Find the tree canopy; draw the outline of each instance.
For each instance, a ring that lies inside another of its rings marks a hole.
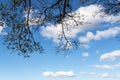
[[[9,49],[15,51],[17,51],[19,54],[24,56],[25,57],[29,57],[29,54],[32,53],[37,52],[42,53],[45,47],[40,44],[41,43],[36,41],[32,32],[34,30],[36,30],[44,26],[45,27],[46,27],[52,24],[53,25],[57,26],[57,24],[60,24],[61,30],[62,30],[60,36],[59,34],[58,43],[60,45],[56,45],[58,46],[58,50],[56,51],[64,51],[70,49],[72,48],[70,47],[79,47],[79,41],[73,39],[68,36],[66,31],[69,31],[69,27],[67,27],[71,24],[66,20],[71,20],[73,26],[86,24],[88,23],[84,21],[84,15],[76,15],[78,14],[74,12],[82,6],[86,6],[92,4],[99,4],[103,6],[105,6],[104,7],[103,11],[107,14],[112,15],[117,15],[120,11],[120,1],[118,0],[1,0],[0,3],[0,24],[1,26],[5,25],[6,27],[6,35],[4,35],[5,46]]]

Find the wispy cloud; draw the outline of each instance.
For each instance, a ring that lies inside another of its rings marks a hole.
[[[98,50],[96,50],[96,54],[97,54],[101,51]]]
[[[120,74],[118,74],[114,77],[119,78],[120,78]]]
[[[99,69],[114,69],[114,67],[110,65],[95,65],[92,67]]]
[[[98,74],[94,72],[80,72],[80,75],[84,75],[88,77],[95,77],[93,78],[98,77]]]
[[[104,54],[100,56],[100,61],[107,60],[114,60],[120,57],[120,50],[114,50],[116,51],[107,52],[109,53],[104,53]]]
[[[101,73],[89,72],[80,72],[80,74],[86,76],[84,77],[89,77],[94,78],[92,77],[97,78],[110,78],[111,77],[109,73]]]
[[[66,72],[64,71],[52,72],[46,71],[48,72],[43,72],[43,76],[46,77],[61,77],[59,78],[66,77],[74,77],[76,75],[72,72],[74,71],[70,71]]]
[[[96,73],[94,72],[80,72],[80,74],[85,75],[87,74],[92,75],[96,75]]]
[[[83,52],[82,56],[85,57],[89,57],[90,56],[88,52]]]
[[[110,77],[109,73],[104,73],[100,75],[102,78],[110,78]]]
[[[120,68],[120,63],[116,63],[118,64],[114,64],[108,65],[109,64],[98,65],[94,65],[91,67],[98,69],[116,69]]]
[[[88,72],[81,72],[79,73],[83,75],[88,74]]]
[[[120,63],[116,64],[113,66],[120,68]]]

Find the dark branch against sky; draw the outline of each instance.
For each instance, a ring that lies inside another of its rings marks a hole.
[[[81,7],[86,6],[93,4],[102,5],[104,8],[105,13],[112,15],[117,15],[118,12],[119,14],[120,5],[120,1],[116,0],[1,0],[0,3],[0,21],[4,23],[7,27],[7,35],[4,35],[4,37],[5,43],[7,48],[10,49],[17,51],[24,56],[29,56],[29,53],[33,53],[36,51],[40,52],[40,54],[43,50],[43,49],[40,43],[35,41],[34,36],[32,32],[33,27],[32,26],[34,26],[34,28],[38,29],[42,26],[46,27],[52,24],[54,25],[59,24],[63,25],[61,27],[62,30],[59,38],[60,42],[60,43],[59,47],[62,52],[63,49],[63,51],[70,48],[74,45],[76,44],[78,47],[79,43],[80,42],[75,41],[72,39],[67,37],[66,34],[65,29],[69,28],[64,26],[66,25],[70,25],[66,23],[65,18],[71,19],[76,25],[86,24],[86,23],[82,21],[79,22],[73,17],[77,14],[70,14],[72,13]],[[79,19],[81,19],[81,16],[78,16]],[[35,23],[32,25],[31,24],[33,22]],[[35,19],[37,18],[38,20]]]

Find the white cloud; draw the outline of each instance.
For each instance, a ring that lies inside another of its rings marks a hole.
[[[105,64],[103,65],[93,65],[93,68],[100,69],[115,69],[120,68],[120,63],[116,63],[118,64],[113,64],[109,65]]]
[[[81,72],[79,73],[83,75],[90,74],[88,72]]]
[[[86,24],[82,25],[75,26],[75,22],[69,18],[65,18],[65,23],[67,23],[67,25],[64,25],[65,31],[66,36],[70,38],[72,38],[76,37],[78,33],[83,32],[86,30],[95,28],[97,26],[92,26],[95,25],[99,22],[100,22],[102,18],[98,17],[101,15],[99,14],[97,14],[97,16],[96,13],[96,12],[100,12],[98,11],[101,10],[101,6],[95,5],[89,5],[91,6],[83,7],[79,8],[78,10],[72,13],[69,14],[73,14],[73,16],[75,12],[75,16],[74,16],[75,20],[79,22],[83,21],[83,22]],[[54,42],[58,42],[57,40],[60,35],[62,31],[61,24],[56,24],[56,27],[55,25],[51,25],[47,27],[42,29],[41,34],[45,37],[53,39]],[[96,15],[96,16],[94,17],[92,16],[94,15]],[[91,24],[89,24],[85,23],[87,22]],[[79,16],[82,18],[77,17]],[[90,13],[85,13],[88,12]],[[92,7],[92,11],[91,9]]]
[[[105,20],[106,22],[115,23],[120,21],[120,14],[116,15],[118,16],[110,15],[105,14],[105,17],[102,19]]]
[[[106,73],[102,73],[90,72],[81,71],[80,74],[80,75],[88,78],[93,78],[91,79],[96,78],[96,79],[101,78],[101,79],[104,78],[120,78],[120,74],[116,74],[108,73],[104,72]]]
[[[53,42],[58,43],[60,41],[58,39],[61,33],[61,27],[49,26],[47,27],[42,29],[41,34],[46,37],[50,39],[52,38],[53,40]]]
[[[84,75],[90,77],[94,77],[94,78],[98,76],[98,74],[94,72],[80,72],[81,75]]]
[[[97,76],[97,73],[93,72],[88,73],[93,76]]]
[[[80,72],[81,75],[97,75],[97,73],[93,72]]]
[[[2,32],[3,28],[4,27],[0,26],[0,35]]]
[[[3,30],[5,28],[6,24],[5,23],[0,21],[0,34],[2,35],[6,35],[8,33]]]
[[[114,50],[116,51],[109,52],[104,54],[100,56],[100,60],[102,61],[103,60],[114,60],[120,57],[120,50]]]
[[[116,78],[120,78],[120,74],[118,74],[117,73]]]
[[[84,72],[80,72],[80,75],[86,78],[93,78],[91,79],[95,78],[97,79],[100,78],[98,79],[109,78],[120,78],[120,74],[116,74],[108,73],[100,73],[90,72],[86,72],[82,71]]]
[[[107,30],[101,31],[97,31],[95,35],[91,32],[87,32],[86,36],[83,36],[79,38],[80,42],[84,43],[88,43],[92,40],[101,40],[103,38],[107,38],[115,36],[119,33],[120,33],[120,27],[113,27],[115,28],[110,28]]]
[[[3,31],[3,30],[5,26],[0,26],[0,35],[7,35],[7,33]]]
[[[115,67],[119,67],[120,69],[120,63],[116,64],[115,63]]]
[[[105,8],[99,5],[88,5],[90,6],[81,7],[77,10],[74,12],[69,14],[75,14],[74,19],[75,17],[75,20],[79,22],[83,21],[85,24],[80,25],[76,26],[74,21],[69,18],[68,17],[64,19],[66,24],[65,26],[64,24],[65,31],[65,35],[69,38],[74,38],[79,35],[78,34],[78,33],[85,32],[87,30],[98,28],[105,27],[103,26],[95,26],[102,23],[100,22],[105,22],[114,23],[119,20],[120,20],[120,16],[108,15],[101,11],[101,10]],[[111,28],[107,30],[101,31],[97,31],[96,35],[95,35],[91,32],[87,32],[87,35],[79,38],[80,42],[84,42],[82,43],[88,42],[92,40],[101,40],[103,38],[108,38],[114,36],[120,32],[120,28],[118,27],[114,27],[116,28]],[[59,43],[58,37],[59,38],[61,36],[62,30],[61,24],[56,24],[56,26],[54,25],[47,26],[46,28],[42,28],[42,31],[40,32],[42,36],[46,37],[53,40],[53,42],[58,43]],[[80,46],[80,47],[87,48],[91,47],[87,44],[83,44],[81,45]],[[81,16],[81,18],[77,17],[80,16]],[[105,17],[101,17],[101,15],[103,16]],[[87,24],[88,23],[90,24]]]
[[[96,54],[97,54],[101,51],[98,50],[96,50]]]
[[[108,73],[104,73],[100,75],[102,79],[103,78],[110,78],[110,75]]]
[[[87,52],[83,52],[82,56],[85,57],[89,57],[89,53]]]
[[[81,43],[79,47],[82,48],[90,48],[90,45],[86,43]]]
[[[85,77],[98,78],[110,78],[111,77],[109,73],[101,73],[89,72],[81,72],[79,73],[83,76],[84,74]]]
[[[43,76],[48,77],[62,77],[60,78],[65,77],[74,77],[76,75],[72,72],[74,71],[67,71],[69,72],[61,71],[55,72],[51,72],[47,71],[49,72],[43,72]]]
[[[108,65],[95,65],[92,67],[96,68],[101,69],[113,69],[115,67]]]

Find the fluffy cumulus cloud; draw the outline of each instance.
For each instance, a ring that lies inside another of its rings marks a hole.
[[[120,27],[112,27],[114,28],[110,28],[107,30],[101,31],[97,31],[96,34],[94,34],[91,32],[87,32],[86,36],[83,36],[79,38],[80,42],[84,43],[88,43],[92,40],[101,40],[103,38],[107,38],[115,36],[119,33],[120,33]]]
[[[113,69],[114,67],[110,65],[95,65],[92,67],[96,68],[101,69]]]
[[[88,52],[83,52],[82,56],[85,57],[89,57],[90,56]]]
[[[41,34],[46,37],[50,39],[52,38],[53,40],[53,42],[58,43],[58,41],[59,43],[58,38],[61,33],[61,27],[56,27],[52,25],[53,26],[49,26],[47,27],[42,29]]]
[[[90,29],[94,29],[95,28],[100,26],[94,26],[100,23],[101,21],[105,21],[109,22],[115,21],[116,19],[115,16],[113,16],[114,20],[113,18],[112,21],[111,20],[112,17],[107,15],[108,16],[104,17],[104,19],[101,17],[99,16],[104,14],[104,13],[99,11],[102,9],[103,9],[103,7],[98,5],[90,5],[88,6],[79,8],[78,10],[72,13],[69,14],[75,14],[74,19],[80,23],[81,22],[82,22],[84,23],[77,26],[75,26],[75,24],[74,20],[72,20],[69,18],[65,18],[65,23],[68,25],[64,25],[65,34],[68,38],[72,38],[76,37],[78,33],[83,32]],[[41,34],[45,37],[52,39],[54,42],[58,42],[58,38],[61,34],[62,33],[62,29],[61,24],[56,24],[56,27],[55,25],[51,25],[45,28],[42,28]],[[89,38],[89,34],[94,36],[93,34],[89,32],[88,35]],[[98,35],[101,37],[103,35]],[[79,16],[82,18],[77,17]],[[99,30],[98,33],[99,34]]]
[[[75,24],[74,20],[72,20],[69,18],[68,17],[64,19],[65,21],[65,23],[63,21],[63,24],[68,24],[63,26],[66,29],[64,29],[66,37],[68,38],[72,38],[72,39],[77,37],[80,42],[81,42],[80,47],[87,48],[91,47],[90,46],[90,45],[86,43],[88,43],[92,40],[101,40],[103,38],[108,38],[112,37],[116,35],[120,32],[120,27],[116,27],[110,28],[106,30],[101,31],[97,31],[95,35],[94,33],[89,31],[89,32],[86,33],[86,36],[79,37],[79,35],[78,34],[86,31],[91,29],[100,28],[98,29],[105,27],[102,25],[106,25],[104,24],[101,25],[103,26],[99,26],[97,25],[102,23],[101,22],[115,23],[115,22],[120,20],[120,15],[114,16],[115,15],[110,15],[106,14],[100,10],[104,9],[104,7],[100,5],[88,5],[90,6],[81,7],[77,10],[74,12],[69,14],[75,14],[74,19],[80,23],[81,22],[83,22],[83,24],[75,25]],[[50,24],[50,25],[45,28],[44,26],[41,31],[42,32],[40,32],[42,36],[49,38],[47,39],[52,39],[53,42],[57,43],[61,42],[59,41],[59,37],[60,37],[62,33],[62,29],[61,24],[58,24],[54,25]],[[78,17],[79,15],[80,17],[80,18]],[[102,15],[103,17],[100,16]]]
[[[106,60],[114,60],[120,57],[120,50],[114,50],[116,51],[109,52],[104,54],[100,56],[100,59],[101,61]]]
[[[51,72],[47,71],[49,72],[43,72],[43,76],[48,77],[61,77],[59,78],[66,77],[74,77],[76,75],[72,72],[74,71],[67,71],[69,72],[61,71],[55,72]]]

